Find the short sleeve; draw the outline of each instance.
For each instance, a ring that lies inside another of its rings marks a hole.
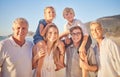
[[[81,27],[84,35],[88,35],[88,33],[86,25],[81,22],[80,20],[76,20],[76,23],[79,24],[77,25]]]
[[[94,51],[92,47],[91,46],[87,52],[88,62],[90,65],[96,65],[97,63]]]

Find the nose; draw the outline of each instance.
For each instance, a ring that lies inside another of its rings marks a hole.
[[[25,29],[21,28],[19,30],[20,33],[24,32],[24,30]]]

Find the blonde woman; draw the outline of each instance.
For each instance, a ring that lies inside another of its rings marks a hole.
[[[45,39],[44,44],[41,45],[41,48],[40,48],[38,53],[35,52],[37,51],[33,51],[33,53],[36,53],[33,59],[33,63],[34,63],[36,64],[35,60],[34,62],[36,56],[39,56],[36,58],[37,63],[36,70],[36,73],[37,77],[56,77],[55,75],[55,71],[60,69],[64,67],[64,44],[62,42],[58,41],[59,33],[58,28],[54,25],[56,24],[52,24],[47,28],[47,32],[45,34]],[[42,64],[40,58],[43,58],[42,61],[43,59]]]

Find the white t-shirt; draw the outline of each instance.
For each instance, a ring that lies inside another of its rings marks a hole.
[[[10,38],[8,38],[0,42],[0,63],[1,73],[2,77],[32,77],[32,46],[33,46],[32,42],[28,41],[26,41],[24,45],[22,47],[15,43],[15,42],[11,36]]]
[[[98,56],[99,61],[98,59],[99,63],[98,61],[99,65],[98,63],[99,67],[98,72],[98,77],[116,77],[120,76],[120,48],[111,40],[107,38],[104,38],[102,41],[101,46],[100,44],[100,49],[97,48],[99,47],[96,46],[98,51],[99,50],[101,50],[96,52],[99,52],[97,58]]]
[[[79,20],[78,19],[74,19],[72,23],[72,25],[69,25],[67,22],[64,27],[65,32],[67,30],[71,30],[69,29],[75,26],[80,26],[82,29],[84,35],[88,35],[87,29],[85,25]]]

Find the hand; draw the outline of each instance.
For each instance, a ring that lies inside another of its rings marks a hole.
[[[37,53],[36,56],[37,58],[41,58],[41,57],[45,56],[46,53],[44,48],[39,48],[41,49],[37,49]]]
[[[87,62],[87,56],[85,52],[80,52],[79,55],[81,60]]]
[[[66,37],[65,40],[65,44],[68,44],[66,45],[70,44],[71,41],[70,38]]]
[[[89,63],[84,61],[80,59],[79,60],[80,67],[86,70],[88,70],[88,66],[90,65],[87,64]]]
[[[64,54],[65,50],[64,43],[62,41],[58,41],[57,46],[59,48],[60,52],[60,54]]]
[[[49,27],[51,25],[56,25],[54,23],[50,23],[45,26]]]

